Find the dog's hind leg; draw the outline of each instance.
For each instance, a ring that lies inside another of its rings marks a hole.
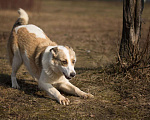
[[[13,58],[12,65],[12,74],[11,75],[12,87],[15,88],[19,89],[20,87],[17,82],[16,78],[16,74],[18,70],[22,64],[22,59],[20,55],[19,51],[15,53]]]

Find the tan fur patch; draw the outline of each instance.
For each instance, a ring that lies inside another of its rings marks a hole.
[[[67,66],[67,62],[66,64],[65,61],[68,62],[67,59],[66,55],[63,50],[59,49],[54,53],[55,55],[53,59],[56,65],[57,64],[67,67],[65,66]]]
[[[70,58],[72,66],[73,65],[74,65],[76,55],[75,57],[75,53],[71,47],[65,46],[69,51]]]

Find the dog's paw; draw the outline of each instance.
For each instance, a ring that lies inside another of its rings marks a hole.
[[[90,98],[94,98],[94,96],[92,94],[88,93],[84,93],[81,97],[84,99]]]
[[[58,102],[62,105],[69,105],[70,101],[69,99],[64,97],[65,96],[62,96],[60,97]]]
[[[12,84],[12,88],[19,89],[20,89],[20,86],[17,84]]]
[[[11,77],[12,83],[12,88],[19,89],[20,89],[20,87],[17,82],[16,77]]]

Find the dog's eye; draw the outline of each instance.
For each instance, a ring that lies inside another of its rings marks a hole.
[[[64,65],[69,63],[67,61],[67,60],[64,60],[60,62]]]
[[[72,60],[72,63],[75,64],[75,60]]]

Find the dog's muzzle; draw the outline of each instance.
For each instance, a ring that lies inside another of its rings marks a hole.
[[[73,77],[77,74],[74,72],[73,72],[69,74],[71,75],[69,76]]]
[[[66,79],[72,79],[70,78],[75,77],[76,74],[77,73],[74,72],[70,73],[70,76],[68,76],[64,73],[63,73]]]

